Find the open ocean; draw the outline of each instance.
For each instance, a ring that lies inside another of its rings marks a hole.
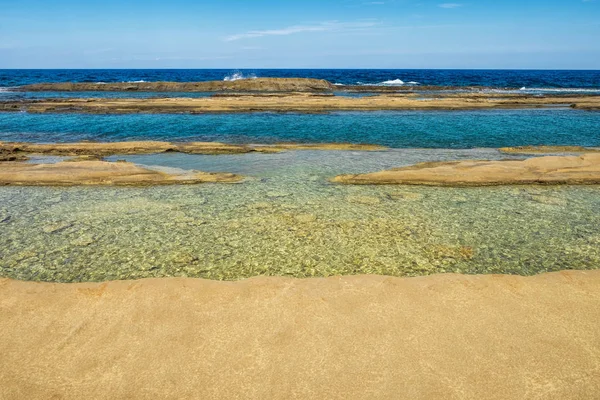
[[[600,91],[600,71],[568,70],[431,70],[409,69],[404,70],[374,69],[245,69],[238,70],[224,69],[179,69],[109,70],[105,69],[75,70],[44,70],[0,70],[0,90],[30,84],[46,82],[108,82],[171,81],[177,82],[204,81],[257,77],[306,78],[325,79],[335,84],[352,85],[403,85],[462,86],[478,86],[491,88],[542,89],[554,90],[561,89],[580,89]]]

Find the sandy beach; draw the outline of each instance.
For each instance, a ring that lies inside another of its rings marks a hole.
[[[54,284],[0,280],[0,397],[4,399],[81,398],[110,399],[200,398],[341,399],[593,399],[600,390],[600,332],[596,323],[600,318],[600,273],[571,271],[530,277],[441,275],[406,279],[366,276],[303,280],[276,278],[261,278],[229,283],[188,279],[170,279],[79,284]]]

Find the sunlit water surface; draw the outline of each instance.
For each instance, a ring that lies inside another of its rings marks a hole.
[[[70,282],[181,276],[233,280],[260,275],[305,277],[371,273],[398,276],[413,276],[447,272],[532,274],[565,269],[591,269],[600,267],[600,186],[528,186],[469,188],[445,188],[406,186],[344,186],[329,183],[328,179],[338,174],[372,171],[424,161],[479,158],[494,159],[507,158],[494,150],[425,150],[413,149],[382,152],[295,152],[225,156],[205,156],[174,154],[120,157],[155,168],[173,168],[236,172],[248,177],[243,183],[139,188],[93,187],[54,188],[30,187],[0,187],[0,276],[19,279]]]

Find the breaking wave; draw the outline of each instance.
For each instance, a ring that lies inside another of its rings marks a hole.
[[[395,80],[390,80],[382,82],[381,85],[388,85],[392,86],[397,85],[404,85],[405,83],[405,82],[399,79],[393,79]]]
[[[257,79],[256,75],[253,74],[245,75],[241,72],[235,72],[231,74],[226,76],[225,75],[224,81],[235,81],[245,79]]]

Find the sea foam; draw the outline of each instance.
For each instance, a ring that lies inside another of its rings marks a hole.
[[[395,79],[393,80],[388,80],[381,83],[383,85],[391,85],[389,86],[398,85],[404,85],[405,83],[405,82],[399,79]]]
[[[246,76],[242,73],[240,72],[235,72],[231,74],[226,76],[225,75],[224,81],[235,81],[245,79],[257,79],[256,75],[252,74]]]

